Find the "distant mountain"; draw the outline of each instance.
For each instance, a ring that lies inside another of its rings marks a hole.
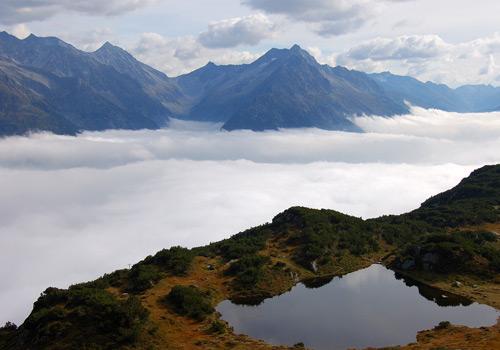
[[[146,128],[157,128],[163,125],[172,113],[157,99],[149,95],[145,88],[134,78],[117,70],[112,66],[101,62],[94,53],[83,52],[56,38],[39,38],[33,35],[22,41],[4,32],[0,36],[0,57],[2,61],[3,78],[0,84],[0,100],[10,100],[11,108],[4,107],[0,118],[6,127],[0,129],[0,134],[22,133],[31,130],[46,130],[63,133],[74,132],[81,130],[101,130],[113,128],[135,129]],[[46,83],[40,85],[41,80]]]
[[[391,116],[408,113],[408,103],[416,106],[460,112],[483,112],[500,110],[500,88],[481,85],[470,85],[452,89],[447,86],[389,73],[368,74],[344,68],[319,64],[312,56],[296,45],[289,49],[272,49],[253,63],[241,65],[216,65],[212,63],[190,73],[176,78],[170,78],[163,73],[137,60],[126,51],[107,42],[95,52],[83,52],[57,38],[42,38],[32,35],[22,41],[5,32],[0,32],[0,135],[20,134],[33,130],[46,130],[58,133],[70,134],[85,130],[158,128],[165,125],[170,117],[200,121],[221,122],[225,130],[248,129],[257,131],[282,128],[314,127],[333,130],[360,131],[350,118],[357,115],[374,115]]]
[[[100,48],[90,55],[102,63],[110,66],[119,72],[128,76],[140,84],[144,91],[151,97],[161,102],[164,106],[175,114],[184,113],[186,104],[185,97],[178,87],[175,81],[163,73],[137,60],[130,54],[126,51],[107,42]]]
[[[391,98],[400,103],[406,101],[413,105],[425,108],[433,108],[453,112],[483,112],[496,111],[500,110],[500,89],[492,86],[480,85],[468,85],[453,89],[443,84],[437,84],[430,82],[422,82],[411,77],[394,75],[388,72],[371,74],[370,75],[384,90]]]
[[[306,127],[315,127],[327,129],[357,131],[357,127],[349,119],[352,115],[371,114],[390,116],[408,111],[404,103],[396,103],[366,74],[339,67],[335,68],[320,64],[310,55],[298,46],[289,49],[273,49],[251,64],[238,66],[217,66],[212,63],[192,73],[182,76],[177,79],[184,92],[197,98],[187,117],[192,119],[225,122],[223,128],[227,130],[248,129],[259,131],[268,129]]]
[[[16,65],[14,62],[0,58],[0,134],[21,134],[31,129],[44,130],[50,130],[57,133],[69,134],[78,132],[78,128],[57,111],[52,104],[48,101],[51,97],[51,91],[57,91],[62,84],[57,77],[45,74]]]
[[[485,112],[496,111],[500,110],[500,88],[489,85],[466,85],[456,89],[455,91],[457,95],[468,103],[468,111],[473,112]]]

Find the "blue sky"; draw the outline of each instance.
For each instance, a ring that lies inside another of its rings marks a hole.
[[[0,7],[0,27],[21,37],[31,33],[42,36],[58,36],[84,50],[95,50],[105,41],[110,41],[127,49],[140,59],[173,76],[195,69],[211,61],[222,64],[249,62],[272,47],[288,47],[296,43],[309,50],[320,62],[373,72],[386,70],[414,76],[421,79],[447,83],[453,86],[469,83],[489,83],[500,86],[500,41],[500,28],[498,21],[500,2],[495,0],[341,0],[109,0],[2,0]]]

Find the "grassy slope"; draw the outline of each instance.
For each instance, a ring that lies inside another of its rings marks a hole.
[[[178,314],[162,302],[175,285],[195,286],[208,303],[214,305],[225,299],[250,302],[285,292],[299,281],[317,277],[346,274],[381,260],[395,269],[401,269],[404,262],[412,260],[415,266],[403,272],[429,284],[461,294],[496,307],[500,305],[498,270],[500,247],[497,237],[500,226],[500,166],[489,166],[476,171],[454,188],[428,200],[418,209],[405,215],[384,217],[366,221],[330,210],[316,210],[297,207],[291,208],[275,217],[271,223],[245,231],[226,240],[192,250],[172,248],[147,258],[128,270],[117,271],[96,281],[62,290],[49,289],[37,303],[31,315],[17,330],[5,328],[0,330],[0,349],[216,349],[237,348],[268,349],[270,345],[242,336],[238,336],[214,314],[195,320]],[[477,341],[479,330],[450,328],[443,330],[430,331],[419,335],[419,343],[408,349],[424,349],[439,348],[441,338],[465,348]],[[486,349],[499,339],[498,327],[490,327],[482,339],[491,338],[481,349]],[[434,254],[432,266],[425,262],[425,253]],[[452,282],[459,280],[464,284],[461,288],[452,288]]]

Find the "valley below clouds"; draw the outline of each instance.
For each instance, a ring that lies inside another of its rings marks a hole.
[[[366,133],[349,133],[311,129],[271,131],[258,133],[249,131],[221,132],[220,125],[173,121],[169,128],[160,130],[85,132],[75,137],[42,133],[24,137],[8,137],[0,140],[0,236],[2,272],[0,291],[0,325],[7,321],[22,322],[38,295],[48,286],[65,287],[72,283],[90,280],[118,268],[124,268],[165,247],[180,245],[192,247],[223,239],[244,229],[270,221],[276,214],[294,205],[333,209],[364,218],[401,213],[418,207],[423,200],[455,185],[477,167],[500,162],[500,113],[461,114],[413,108],[412,114],[391,119],[379,117],[358,117],[353,120]]]

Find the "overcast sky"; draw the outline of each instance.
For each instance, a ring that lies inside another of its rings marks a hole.
[[[94,50],[106,41],[111,41],[129,50],[139,58],[172,76],[189,71],[212,61],[223,64],[249,62],[272,47],[288,47],[296,43],[309,50],[319,61],[333,65],[339,64],[366,71],[379,71],[390,70],[396,73],[411,75],[421,79],[447,83],[454,86],[467,83],[489,83],[500,86],[500,26],[498,20],[500,1],[496,0],[277,0],[10,0],[1,0],[0,5],[0,27],[22,37],[32,32],[41,36],[58,36],[84,50]]]

